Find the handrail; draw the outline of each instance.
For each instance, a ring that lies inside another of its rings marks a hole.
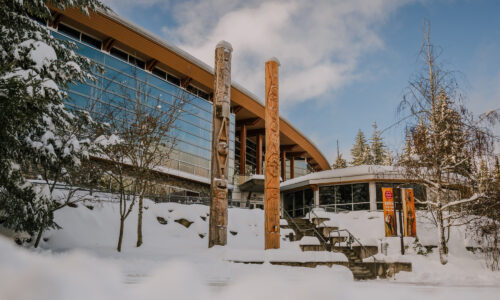
[[[314,226],[310,229],[303,229],[299,227],[299,226],[288,213],[286,210],[283,210],[285,214],[285,217],[286,219],[291,221],[299,231],[303,233],[309,231],[313,231],[315,236],[319,239],[321,244],[329,251],[331,251],[331,244],[326,241],[323,236],[323,235],[318,232],[315,226]]]
[[[337,232],[337,233],[340,238],[340,232],[345,232],[349,235],[347,243],[346,241],[348,247],[352,249],[352,247],[353,241],[359,244],[359,245],[363,250],[365,253],[369,253],[368,250],[349,230],[345,229],[334,229],[336,230],[331,230],[330,233],[333,232]],[[321,220],[321,219],[314,211],[314,206],[308,206],[309,210],[309,218],[311,221],[311,214],[313,214],[317,219]],[[373,259],[375,264],[377,264],[377,260],[373,255],[371,256]],[[333,248],[334,244],[330,242],[330,246]],[[326,221],[322,221],[321,224],[322,224]]]

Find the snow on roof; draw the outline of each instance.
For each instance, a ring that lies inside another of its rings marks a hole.
[[[317,181],[342,182],[347,180],[346,177],[350,178],[355,177],[370,179],[382,178],[387,179],[403,179],[403,172],[401,168],[391,166],[371,165],[359,165],[361,166],[350,167],[339,169],[335,169],[311,173],[306,175],[282,182],[280,186],[281,189],[287,189],[310,184]]]

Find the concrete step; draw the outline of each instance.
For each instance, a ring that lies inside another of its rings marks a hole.
[[[334,246],[331,251],[346,253],[353,251],[356,255],[362,259],[372,256],[378,253],[378,247],[376,246],[366,246],[362,247],[353,245],[355,246],[350,247],[346,246]]]
[[[303,252],[308,251],[327,251],[327,249],[324,245],[318,244],[306,244],[304,245],[299,245],[301,249]]]
[[[338,230],[338,227],[328,226],[324,227],[317,227],[318,232],[320,232],[324,237],[328,239],[330,236],[330,232],[337,230]]]
[[[333,237],[330,237],[329,239],[332,245],[336,245],[334,244],[345,242],[347,239],[347,237],[343,236],[337,236]]]
[[[326,221],[328,221],[331,219],[329,218],[320,218],[314,217],[312,218],[311,219],[313,224],[317,226]]]

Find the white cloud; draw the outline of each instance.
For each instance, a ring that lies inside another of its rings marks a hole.
[[[213,65],[214,46],[221,40],[228,40],[233,45],[233,79],[252,91],[261,96],[264,89],[264,61],[273,56],[278,57],[281,63],[280,76],[281,85],[280,90],[281,98],[284,105],[306,101],[326,94],[351,82],[360,71],[358,64],[361,56],[384,46],[378,35],[377,29],[386,19],[390,13],[409,1],[383,0],[353,0],[283,1],[279,0],[271,1],[253,0],[241,1],[207,0],[203,1],[193,0],[177,3],[170,8],[170,13],[174,16],[178,26],[173,28],[163,27],[162,31],[168,40],[209,64]]]

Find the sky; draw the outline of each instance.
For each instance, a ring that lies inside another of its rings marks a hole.
[[[360,128],[369,139],[373,131],[372,124],[376,122],[389,149],[396,153],[401,149],[405,123],[397,122],[406,116],[396,111],[412,76],[422,68],[418,55],[423,39],[423,21],[430,21],[432,42],[443,50],[439,59],[446,69],[456,72],[467,107],[477,115],[500,107],[500,0],[305,0],[273,1],[251,0],[141,0],[103,0],[118,14],[213,66],[215,45],[222,39],[233,45],[232,79],[264,100],[264,65],[267,58],[276,57],[280,60],[280,113],[305,135],[316,144],[331,163],[335,161],[337,139],[344,157],[349,159],[354,138]]]

